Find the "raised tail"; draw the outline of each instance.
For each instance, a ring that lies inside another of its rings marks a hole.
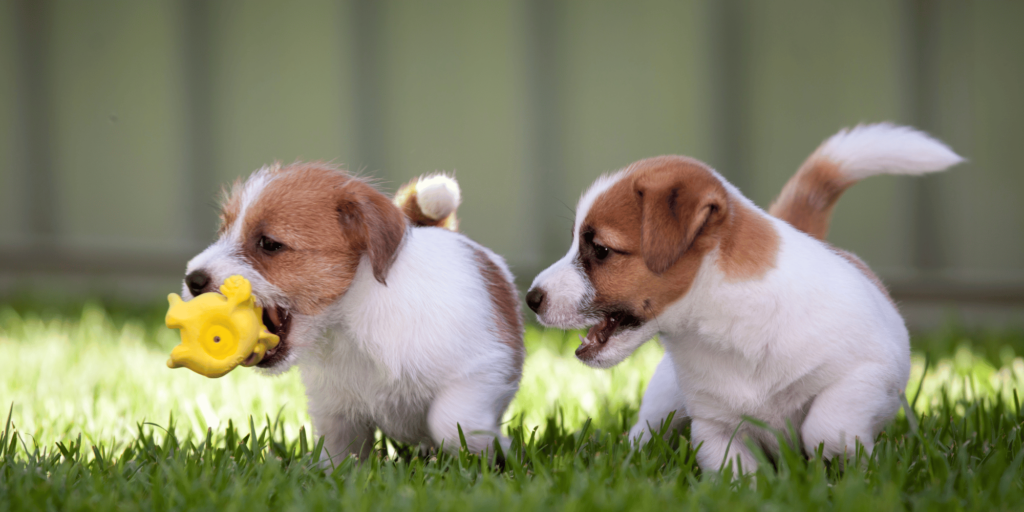
[[[769,209],[769,213],[820,240],[824,240],[829,228],[831,213],[842,192],[859,180],[878,174],[894,174],[917,175],[940,171],[962,162],[962,158],[941,142],[918,130],[889,123],[879,123],[844,129],[821,144],[790,179]]]
[[[434,174],[416,178],[402,186],[396,193],[393,201],[403,212],[412,223],[419,226],[435,226],[457,231],[458,225],[456,210],[461,200],[460,190],[458,184],[454,178],[443,174]]]

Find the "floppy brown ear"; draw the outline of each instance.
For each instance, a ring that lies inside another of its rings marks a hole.
[[[670,268],[693,244],[706,225],[716,222],[723,217],[726,204],[725,190],[719,183],[704,179],[685,179],[677,173],[666,171],[646,176],[636,181],[634,188],[641,207],[641,245],[645,265],[656,274],[661,274]]]
[[[343,225],[350,225],[362,233],[363,247],[371,263],[375,280],[386,285],[386,276],[396,256],[406,230],[405,218],[397,207],[382,194],[373,190],[363,194],[357,194],[358,198],[345,201],[339,206],[338,211]]]

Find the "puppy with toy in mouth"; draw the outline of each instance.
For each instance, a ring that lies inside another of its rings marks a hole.
[[[563,328],[590,328],[575,354],[587,365],[604,368],[617,364],[656,334],[667,351],[648,385],[631,437],[643,441],[674,411],[676,420],[690,417],[693,446],[701,445],[697,461],[704,470],[715,470],[728,459],[744,471],[754,471],[758,463],[746,442],[760,445],[770,457],[779,450],[776,436],[742,421],[744,416],[754,417],[783,432],[792,424],[806,453],[812,453],[823,443],[825,456],[850,455],[857,441],[870,452],[878,432],[898,411],[910,368],[909,338],[904,322],[883,284],[859,258],[824,242],[832,210],[842,191],[859,180],[880,173],[917,175],[942,170],[963,160],[943,144],[916,130],[885,123],[844,130],[823,143],[804,163],[766,214],[710,167],[689,157],[665,156],[641,160],[620,171],[600,178],[579,199],[571,247],[564,257],[537,276],[526,299],[542,324]]]
[[[365,458],[373,448],[376,428],[400,442],[459,450],[461,427],[470,451],[490,451],[496,438],[506,448],[509,442],[500,433],[501,418],[518,388],[524,356],[522,323],[513,278],[502,258],[455,231],[459,189],[454,179],[441,175],[420,178],[401,188],[394,203],[365,181],[324,163],[268,166],[235,183],[223,202],[218,239],[188,263],[182,296],[187,299],[217,289],[228,276],[241,275],[250,281],[266,327],[281,339],[257,366],[268,374],[278,374],[298,365],[306,389],[309,410],[317,435],[324,436],[327,454],[336,463],[349,454]]]

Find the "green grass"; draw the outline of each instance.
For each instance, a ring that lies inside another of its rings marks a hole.
[[[688,430],[636,450],[622,436],[634,419],[643,387],[662,353],[652,342],[615,370],[598,372],[580,365],[572,356],[574,335],[531,328],[527,337],[528,355],[522,387],[508,414],[506,428],[515,441],[504,468],[495,468],[468,453],[424,457],[382,438],[378,454],[363,464],[346,461],[328,475],[314,463],[319,446],[311,431],[297,372],[267,379],[242,368],[216,381],[164,366],[175,334],[159,326],[159,315],[91,307],[40,314],[32,308],[0,307],[0,484],[0,510],[85,509],[307,510],[314,507],[365,510],[565,509],[856,510],[926,509],[1011,510],[1024,505],[1024,437],[1017,388],[1024,390],[1024,360],[1014,355],[1022,340],[1019,334],[970,333],[951,328],[914,340],[930,354],[927,372],[923,352],[915,352],[908,401],[916,399],[913,416],[901,413],[880,437],[873,457],[862,453],[841,472],[838,464],[785,449],[774,467],[765,463],[756,475],[740,479],[696,467]]]

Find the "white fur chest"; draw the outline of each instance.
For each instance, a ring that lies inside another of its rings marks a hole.
[[[429,442],[429,432],[426,425],[426,417],[436,392],[430,382],[424,382],[390,372],[373,357],[360,349],[356,341],[336,332],[330,332],[327,336],[331,341],[324,346],[330,348],[321,353],[318,358],[302,361],[299,366],[306,389],[310,412],[315,417],[341,416],[365,418],[377,425],[387,435],[403,442],[414,443]]]

